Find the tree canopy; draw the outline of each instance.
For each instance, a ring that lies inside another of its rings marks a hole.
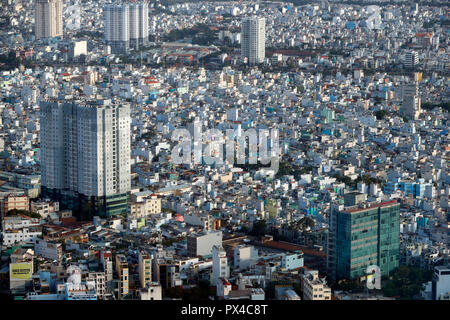
[[[32,218],[41,218],[41,215],[38,213],[28,211],[26,210],[12,209],[8,211],[6,215],[8,216],[12,216],[23,215],[28,216]]]
[[[432,280],[432,271],[428,270],[421,269],[416,267],[400,266],[392,275],[392,279],[387,281],[388,282],[382,285],[382,291],[385,296],[392,297],[398,297],[403,300],[411,300],[420,293],[423,284]]]

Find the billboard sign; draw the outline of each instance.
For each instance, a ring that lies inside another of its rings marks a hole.
[[[15,264],[10,264],[10,280],[27,280],[31,279],[33,271],[32,264],[33,263],[13,263]]]

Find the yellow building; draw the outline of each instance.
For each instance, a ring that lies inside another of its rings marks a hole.
[[[136,219],[143,218],[147,217],[148,215],[161,213],[161,199],[156,196],[152,196],[141,201],[131,202],[129,205],[129,210],[130,218]]]
[[[129,274],[128,263],[126,258],[124,254],[119,254],[117,255],[116,256],[116,270],[119,281],[118,290],[118,299],[122,299],[123,297],[129,293]]]
[[[313,270],[311,271],[307,271],[303,277],[303,296],[304,300],[331,300],[331,290],[326,284],[324,279],[319,278],[317,270]]]
[[[27,195],[18,195],[10,194],[2,198],[0,198],[0,213],[2,218],[6,216],[6,213],[10,210],[16,209],[19,210],[29,210],[29,199]]]
[[[141,288],[145,288],[147,284],[148,283],[152,282],[152,275],[151,260],[152,262],[150,255],[144,252],[140,252],[139,255],[139,277]]]

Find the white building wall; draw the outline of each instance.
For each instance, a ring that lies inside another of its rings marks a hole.
[[[88,103],[81,104],[51,101],[41,103],[41,165],[42,185],[48,188],[67,189],[89,196],[105,196],[126,192],[131,189],[130,170],[130,111],[129,106]]]
[[[256,249],[252,246],[239,246],[234,248],[234,268],[238,268],[239,270],[243,270],[249,268],[252,262],[256,261],[258,257],[258,250]]]
[[[213,264],[213,268],[212,285],[216,285],[218,282],[220,277],[221,278],[228,278],[229,276],[229,268],[226,253],[222,246],[213,246],[212,249]]]
[[[55,37],[63,35],[63,23],[62,18],[63,0],[36,0],[35,5],[35,35],[36,39],[47,38]]]
[[[298,253],[293,253],[295,254],[287,254],[283,255],[282,260],[282,268],[289,270],[293,270],[304,266],[303,265],[304,260],[302,255]]]
[[[433,281],[435,284],[435,288],[436,292],[435,294],[436,300],[439,300],[446,296],[450,293],[450,267],[446,268],[440,268],[438,273],[438,269],[435,269],[435,276],[434,274],[435,279]]]
[[[243,57],[247,57],[249,64],[256,64],[264,62],[265,56],[265,18],[247,18],[242,21],[241,34],[241,53]]]
[[[162,300],[162,288],[160,284],[156,283],[150,283],[147,287],[140,290],[140,294],[141,300]]]

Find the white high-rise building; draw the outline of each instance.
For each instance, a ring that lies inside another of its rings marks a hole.
[[[63,4],[62,0],[36,0],[35,7],[35,36],[37,40],[43,38],[50,38],[54,37],[63,36],[63,22],[62,20]]]
[[[105,31],[105,38],[106,42],[111,48],[111,53],[124,53],[128,52],[130,39],[129,22],[129,4],[109,4],[104,7]]]
[[[148,2],[136,2],[129,4],[129,21],[130,25],[129,29],[130,33],[130,45],[135,48],[139,48],[139,46],[144,46],[148,44],[149,29]]]
[[[111,53],[127,53],[130,46],[137,49],[141,46],[147,45],[149,33],[149,15],[148,2],[144,1],[139,2],[112,4],[106,5],[104,9],[105,27],[105,39],[107,44],[111,46]]]
[[[130,172],[130,107],[126,105],[116,105],[107,100],[95,102],[79,101],[62,102],[55,101],[43,101],[40,106],[41,142],[41,178],[43,191],[47,192],[52,196],[64,194],[68,194],[72,197],[81,197],[81,207],[84,200],[93,205],[98,214],[114,214],[126,211],[127,206],[126,195],[131,189]]]
[[[265,56],[265,18],[247,18],[242,21],[241,34],[241,55],[247,58],[249,64],[258,64],[264,62]]]
[[[405,56],[404,64],[406,68],[412,68],[416,67],[419,63],[419,59],[418,52],[412,50],[406,53]]]
[[[229,270],[228,261],[225,250],[224,250],[222,246],[218,246],[214,245],[212,248],[212,250],[213,268],[212,285],[216,285],[218,282],[220,277],[221,278],[228,278],[229,276]]]

